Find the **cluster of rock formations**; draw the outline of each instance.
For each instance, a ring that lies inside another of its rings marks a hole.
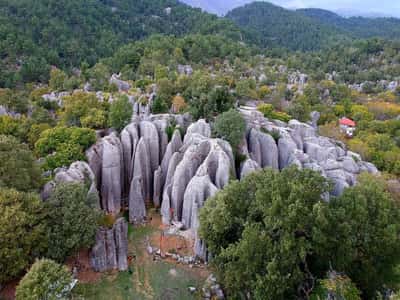
[[[99,207],[107,213],[116,216],[124,209],[129,210],[129,223],[140,224],[146,220],[146,207],[150,204],[160,209],[164,224],[179,223],[185,229],[191,232],[195,242],[194,252],[198,257],[206,259],[206,247],[197,234],[199,223],[198,217],[200,208],[204,205],[205,201],[227,185],[230,179],[239,179],[259,169],[268,167],[278,170],[294,165],[300,168],[308,168],[319,172],[334,183],[333,195],[340,195],[345,188],[356,184],[358,174],[364,171],[375,173],[379,172],[372,164],[362,161],[359,155],[346,150],[341,143],[318,135],[314,126],[293,120],[287,124],[279,121],[268,121],[257,109],[239,109],[247,123],[247,133],[238,151],[247,158],[240,166],[236,166],[232,149],[229,143],[223,140],[211,138],[211,126],[202,119],[191,124],[189,115],[138,115],[119,135],[113,132],[101,139],[86,152],[88,163],[76,162],[68,169],[61,169],[56,174],[54,182],[47,185],[43,193],[48,195],[51,191],[52,184],[59,182],[91,182],[91,193],[99,192]],[[123,270],[127,268],[126,260],[127,252],[127,225],[124,219],[118,219],[113,228],[100,228],[97,236],[97,240],[92,252],[91,261],[95,270],[102,271],[116,268]],[[167,132],[174,133],[169,137]]]
[[[91,265],[96,272],[104,272],[104,271],[117,269],[122,271],[128,269],[128,261],[127,257],[128,249],[128,242],[127,238],[128,234],[128,225],[124,218],[119,218],[114,224],[112,228],[105,228],[103,227],[98,230],[96,236],[96,242],[91,251],[90,261]]]
[[[362,172],[379,173],[374,165],[370,163],[362,161],[360,155],[346,150],[346,148],[341,142],[325,137],[319,136],[315,127],[306,123],[302,123],[296,120],[292,120],[287,124],[277,121],[270,121],[264,118],[262,114],[255,110],[240,110],[247,121],[249,133],[247,141],[248,143],[249,159],[243,164],[242,173],[246,174],[261,167],[271,167],[277,169],[282,169],[291,165],[295,165],[301,168],[308,168],[319,172],[334,183],[334,188],[332,195],[337,196],[341,194],[346,187],[353,186],[357,181],[357,175]],[[277,141],[273,140],[270,134],[271,132],[276,137]],[[245,153],[246,149],[241,151]]]

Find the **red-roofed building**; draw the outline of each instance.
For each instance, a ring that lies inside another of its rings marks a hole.
[[[354,134],[354,132],[356,129],[356,122],[348,118],[344,117],[339,120],[339,122],[340,128],[342,132],[346,134],[346,136],[351,138]]]

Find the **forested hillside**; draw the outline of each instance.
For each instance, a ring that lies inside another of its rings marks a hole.
[[[392,39],[400,39],[400,19],[394,18],[375,18],[355,17],[345,18],[326,10],[318,9],[302,9],[297,11],[322,23],[331,26],[333,26],[348,33],[348,34],[357,38],[365,38],[378,37]]]
[[[227,17],[244,29],[262,34],[262,39],[258,42],[265,47],[284,47],[293,50],[314,50],[324,48],[328,48],[336,42],[344,42],[355,38],[360,39],[377,37],[375,38],[400,39],[400,19],[392,18],[371,18],[357,17],[345,18],[327,10],[317,9],[300,9],[295,11],[285,9],[267,2],[255,2],[235,9],[228,13]]]
[[[239,29],[228,20],[220,19],[213,15],[205,13],[174,0],[64,0],[0,0],[0,86],[11,86],[18,82],[43,81],[47,79],[50,65],[55,65],[62,68],[79,67],[82,62],[86,62],[91,65],[96,62],[99,58],[111,55],[120,45],[129,41],[138,40],[155,33],[160,33],[178,36],[190,33],[215,34],[219,33],[231,38],[239,39]]]
[[[232,20],[241,27],[243,27],[258,33],[262,36],[260,43],[266,47],[281,47],[288,48],[292,50],[312,50],[319,49],[323,46],[337,41],[346,39],[345,35],[334,27],[326,25],[294,11],[285,9],[267,2],[255,2],[239,8],[237,8],[228,13],[226,17]]]

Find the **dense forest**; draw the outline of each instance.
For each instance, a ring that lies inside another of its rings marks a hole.
[[[240,30],[228,20],[220,19],[213,15],[207,14],[174,0],[151,0],[142,1],[120,0],[105,1],[95,0],[85,1],[77,0],[69,1],[41,0],[37,1],[25,0],[0,1],[0,51],[1,63],[0,86],[12,86],[19,82],[42,81],[48,80],[48,72],[51,65],[69,69],[73,67],[78,67],[83,63],[93,64],[100,58],[110,56],[120,45],[129,41],[142,39],[152,34],[157,33],[179,36],[190,33],[213,34],[220,34],[237,40],[240,36]]]
[[[291,11],[266,3],[257,2],[234,10],[223,19],[173,0],[36,0],[0,0],[0,212],[0,298],[21,300],[62,299],[199,299],[329,299],[400,299],[400,45],[397,19],[343,18],[330,12],[314,9]],[[350,135],[343,127],[341,120],[355,122]]]
[[[400,39],[400,20],[393,18],[371,18],[357,17],[345,18],[329,11],[318,9],[308,9],[290,10],[265,2],[253,2],[253,3],[234,9],[225,16],[232,20],[241,27],[257,33],[262,33],[262,38],[258,41],[261,46],[268,47],[281,47],[288,48],[292,50],[315,50],[323,48],[327,48],[339,41],[343,43],[352,39],[375,38]]]

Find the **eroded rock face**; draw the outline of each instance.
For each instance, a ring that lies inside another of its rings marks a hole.
[[[120,213],[121,207],[123,176],[123,152],[120,140],[115,133],[114,133],[102,139],[103,145],[103,154],[101,174],[101,192],[102,208],[109,213],[116,214]]]
[[[111,229],[103,228],[98,229],[96,236],[96,244],[92,249],[90,255],[90,262],[93,269],[98,272],[103,272],[113,270],[125,271],[128,267],[127,257],[128,247],[128,226],[126,221],[122,218],[120,218],[115,223]]]
[[[242,179],[251,173],[256,172],[256,171],[261,169],[261,168],[257,162],[251,159],[247,159],[243,164],[242,162],[240,178]]]
[[[248,147],[249,147],[250,157],[254,162],[248,160],[243,164],[242,169],[243,176],[255,168],[256,164],[265,167],[263,155],[268,155],[271,148],[266,142],[263,147],[260,141],[260,134],[263,129],[272,132],[279,132],[278,148],[279,168],[283,169],[295,164],[298,168],[308,168],[321,173],[321,175],[331,180],[334,185],[334,189],[331,194],[337,196],[341,194],[345,188],[355,185],[357,182],[357,176],[362,172],[368,172],[376,175],[378,171],[374,165],[363,161],[359,155],[347,150],[341,142],[324,137],[318,135],[314,126],[300,122],[296,120],[291,120],[287,125],[275,122],[271,122],[264,118],[257,112],[251,109],[242,109],[241,111],[246,121],[249,128]]]
[[[302,168],[308,168],[319,172],[334,183],[333,195],[340,195],[344,189],[356,184],[358,174],[364,171],[374,173],[378,172],[373,165],[362,161],[358,155],[346,150],[343,145],[328,138],[318,136],[315,127],[293,120],[288,123],[269,121],[258,112],[253,110],[249,112],[243,112],[248,128],[246,136],[241,144],[240,153],[247,157],[240,166],[236,166],[231,146],[226,141],[211,138],[211,127],[202,119],[187,128],[186,135],[182,138],[180,130],[175,130],[169,143],[166,131],[170,123],[168,115],[157,115],[134,118],[134,122],[126,127],[121,133],[120,138],[114,133],[102,139],[88,151],[88,161],[93,174],[90,176],[100,189],[103,209],[111,213],[117,213],[125,203],[117,200],[126,197],[129,210],[129,222],[136,224],[146,220],[146,203],[152,202],[157,207],[161,207],[162,222],[168,224],[178,220],[187,229],[193,230],[195,239],[195,252],[202,257],[206,257],[206,246],[197,234],[199,223],[198,217],[199,211],[207,199],[226,186],[231,178],[242,178],[261,168],[283,169],[292,165]],[[107,242],[109,233],[103,233],[99,236],[98,251],[114,253],[112,244]],[[98,265],[113,266],[119,261],[110,254],[102,263],[100,258]],[[174,123],[183,124],[188,123],[184,116],[176,116]],[[329,195],[323,195],[323,199],[329,199]]]
[[[90,186],[88,193],[88,196],[93,193],[98,199],[98,191],[96,187],[95,175],[89,165],[86,162],[78,161],[73,163],[72,163],[68,169],[64,169],[62,168],[57,171],[53,180],[47,183],[42,189],[41,196],[43,200],[47,200],[51,195],[56,185],[62,183],[72,183],[89,184]],[[100,207],[100,203],[98,203],[98,207]]]

